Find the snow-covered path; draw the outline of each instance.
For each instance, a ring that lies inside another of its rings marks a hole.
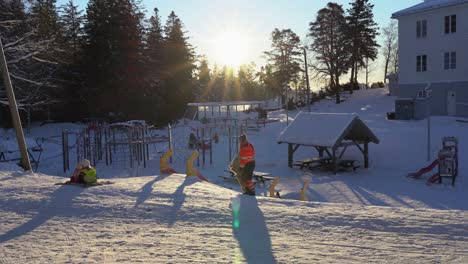
[[[85,188],[73,186],[59,186],[53,184],[64,179],[45,175],[23,175],[17,172],[0,172],[0,213],[2,221],[0,228],[0,263],[220,263],[439,263],[466,263],[468,259],[468,212],[456,210],[410,209],[406,208],[366,206],[330,203],[319,203],[244,196],[212,184],[179,175],[116,179],[113,185]]]

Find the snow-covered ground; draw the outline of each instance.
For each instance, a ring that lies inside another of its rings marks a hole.
[[[23,173],[14,163],[0,163],[0,263],[278,263],[468,263],[468,185],[467,176],[468,123],[458,122],[452,117],[432,117],[431,122],[431,159],[435,159],[443,136],[456,136],[459,140],[459,175],[453,187],[448,180],[439,185],[427,186],[425,181],[430,174],[419,180],[408,179],[405,175],[429,164],[427,160],[427,121],[386,120],[386,112],[392,111],[395,98],[387,96],[384,89],[358,91],[338,106],[331,101],[323,101],[311,107],[317,112],[357,113],[380,140],[380,144],[370,146],[370,168],[336,174],[322,171],[303,171],[287,167],[287,144],[276,144],[276,139],[286,127],[286,112],[271,113],[271,117],[280,118],[281,122],[272,123],[258,131],[247,133],[257,152],[257,171],[270,172],[274,177],[312,179],[305,195],[310,202],[299,201],[301,184],[293,181],[280,182],[277,188],[283,199],[265,197],[268,193],[268,186],[258,186],[257,197],[240,195],[237,183],[221,179],[228,162],[226,144],[214,145],[214,163],[197,169],[212,182],[207,183],[180,174],[160,175],[157,159],[146,168],[125,169],[98,165],[98,172],[101,178],[110,178],[116,184],[87,188],[53,184],[65,181],[60,159],[60,145],[48,144],[37,173]],[[34,127],[28,137],[46,137],[60,134],[62,129],[79,129],[76,124],[52,124]],[[295,155],[295,160],[318,155],[314,149],[301,146]],[[4,147],[14,148],[5,138],[14,138],[12,130],[0,132]],[[362,154],[351,149],[344,157],[358,160],[362,164]],[[320,124],[310,124],[310,133],[320,129]],[[292,118],[299,112],[291,110],[287,115]]]

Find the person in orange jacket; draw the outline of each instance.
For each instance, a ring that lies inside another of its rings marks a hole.
[[[253,177],[253,172],[255,168],[255,150],[252,144],[248,142],[247,137],[243,132],[239,137],[240,141],[240,148],[239,155],[240,159],[239,164],[240,178],[243,183],[243,194],[255,196],[255,185],[252,179]]]

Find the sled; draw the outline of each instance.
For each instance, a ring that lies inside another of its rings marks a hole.
[[[91,184],[83,183],[75,183],[68,181],[64,182],[55,183],[55,185],[69,185],[81,187],[85,188],[97,186],[108,185],[113,184],[116,182],[108,181],[99,181],[95,183]]]
[[[266,181],[270,181],[274,179],[274,178],[269,176],[271,175],[270,173],[254,171],[253,174],[252,180],[257,183],[265,183]],[[218,176],[221,178],[225,180],[227,180],[238,181],[235,172],[231,170],[225,170],[225,172],[227,172],[231,175],[227,176]]]

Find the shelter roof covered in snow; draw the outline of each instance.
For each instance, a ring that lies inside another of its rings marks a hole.
[[[397,18],[401,16],[407,15],[415,13],[427,11],[435,9],[461,4],[468,3],[468,0],[425,0],[425,1],[421,3],[405,9],[399,11],[392,14],[392,18]]]
[[[281,143],[289,143],[308,146],[331,147],[335,147],[344,140],[363,141],[372,142],[378,144],[379,140],[373,133],[356,114],[336,113],[317,113],[301,112],[281,134],[276,142]]]

